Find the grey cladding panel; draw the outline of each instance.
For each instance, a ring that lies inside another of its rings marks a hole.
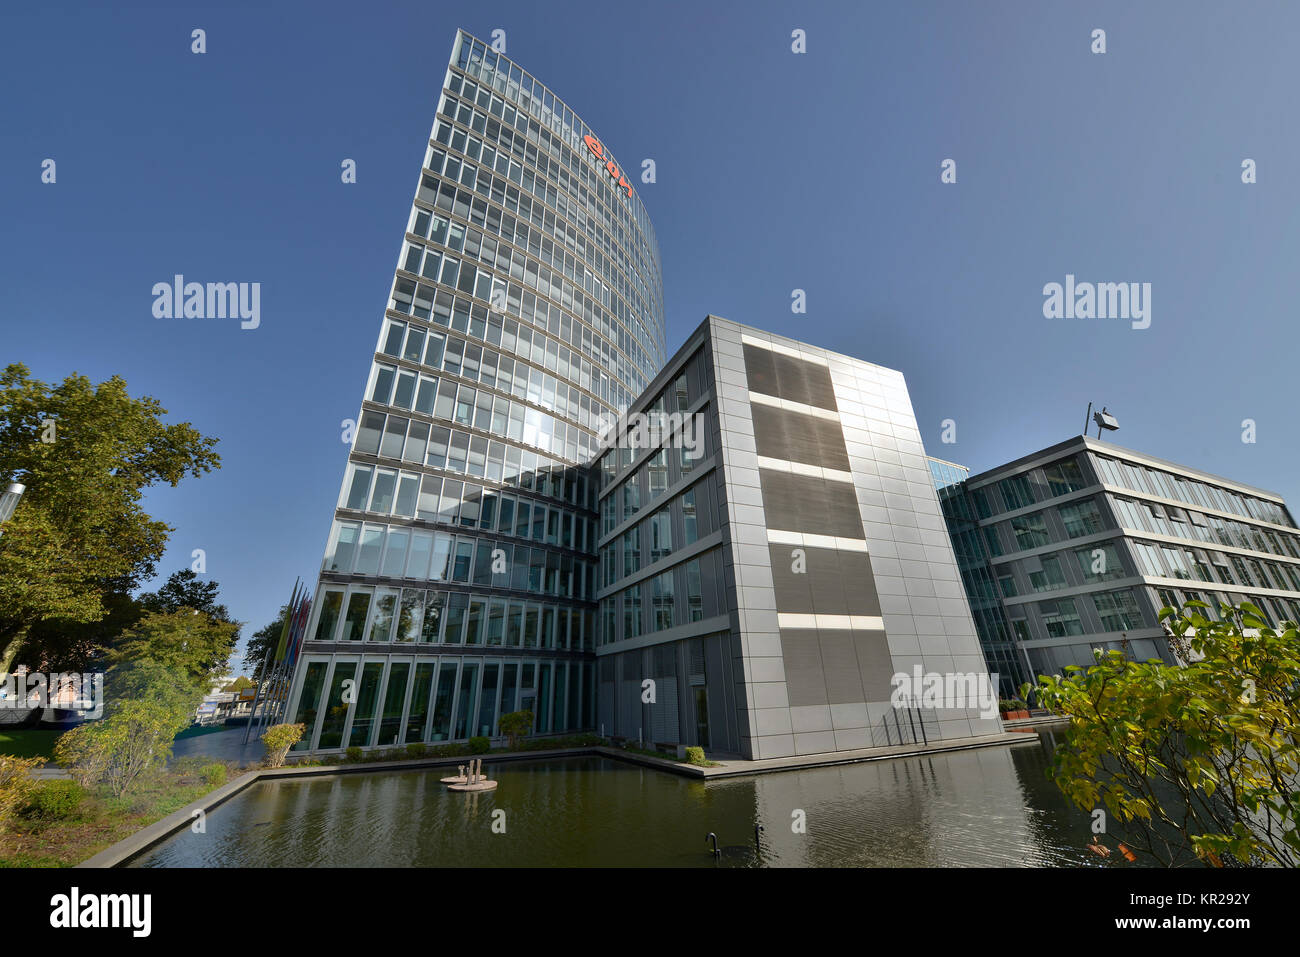
[[[820,645],[828,703],[833,705],[866,702],[852,631],[846,630],[825,630],[820,633]]]
[[[857,539],[865,539],[854,487],[849,483],[761,468],[759,472],[767,528]]]
[[[850,464],[839,421],[832,421],[755,402],[751,406],[757,454],[761,456],[815,465],[843,471],[850,471]]]
[[[789,703],[791,707],[828,704],[818,631],[813,630],[785,629],[781,631],[782,655]]]
[[[794,572],[796,561],[792,554],[797,546],[770,544],[769,554],[778,612],[798,614],[851,615],[878,617],[882,614],[868,554],[822,548],[802,547],[804,572]]]
[[[889,701],[893,668],[884,633],[843,630],[781,629],[783,660],[790,706],[828,705]]]
[[[889,700],[892,690],[891,678],[894,670],[885,632],[868,632],[852,631],[862,685],[868,702],[876,702]]]
[[[836,406],[833,387],[828,368],[823,366],[745,343],[743,347],[749,390],[824,409],[835,410]]]

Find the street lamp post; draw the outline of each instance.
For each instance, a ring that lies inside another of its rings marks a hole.
[[[0,493],[0,526],[4,524],[13,514],[26,489],[25,485],[15,481],[8,484],[3,493]],[[0,535],[4,530],[0,527]]]

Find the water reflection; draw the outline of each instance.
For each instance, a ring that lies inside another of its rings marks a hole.
[[[261,782],[208,814],[206,834],[180,833],[133,862],[133,866],[305,866],[312,867],[423,866],[781,866],[786,867],[1099,865],[1087,850],[1089,816],[1070,806],[1045,776],[1048,748],[1031,740],[1027,744],[723,780],[706,783],[599,757],[489,765],[500,784],[495,792],[464,794],[447,791],[439,781],[445,769]],[[716,862],[704,837],[714,831],[724,852]],[[504,810],[505,833],[493,833],[496,810]],[[754,852],[754,823],[762,823],[761,850]],[[802,813],[807,832],[795,830]]]

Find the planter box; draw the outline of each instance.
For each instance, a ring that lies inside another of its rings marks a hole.
[[[1002,712],[1002,718],[1005,720],[1021,719],[1031,717],[1030,711],[1021,709],[1023,710],[1011,711],[1006,711]]]

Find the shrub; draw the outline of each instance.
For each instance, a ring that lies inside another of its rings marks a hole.
[[[114,796],[121,796],[147,771],[164,763],[171,752],[171,742],[178,730],[176,714],[165,704],[148,700],[125,700],[118,703],[104,720],[85,724],[60,736],[55,743],[54,760],[70,772],[79,784],[103,783]]]
[[[1217,619],[1207,618],[1208,604],[1189,600],[1181,613],[1166,606],[1159,613],[1172,652],[1182,664],[1130,660],[1127,650],[1094,651],[1094,664],[1086,668],[1066,667],[1067,675],[1040,676],[1034,689],[1040,705],[1071,720],[1068,740],[1053,752],[1050,776],[1074,805],[1087,811],[1103,804],[1111,821],[1122,822],[1134,841],[1124,840],[1170,868],[1199,860],[1216,867],[1242,865],[1287,868],[1300,866],[1300,807],[1295,784],[1300,777],[1300,631],[1292,621],[1273,628],[1254,604],[1220,605]]]
[[[36,782],[23,813],[29,817],[44,821],[66,821],[77,816],[78,809],[86,794],[85,789],[75,781],[55,779]]]
[[[362,762],[363,758],[363,749],[359,746],[351,746],[345,749],[345,761],[352,763]]]
[[[506,714],[501,716],[499,723],[501,733],[507,736],[510,749],[518,748],[519,738],[529,733],[533,725],[534,716],[532,710],[522,710]]]
[[[430,757],[441,758],[465,756],[471,753],[467,745],[463,743],[449,743],[435,746],[429,750]]]
[[[488,753],[490,749],[490,742],[489,738],[482,736],[470,737],[468,744],[470,753],[476,755]]]
[[[225,765],[220,763],[212,763],[204,766],[200,772],[204,780],[210,787],[215,788],[225,784],[227,780],[227,769]]]
[[[31,771],[44,765],[45,759],[41,757],[33,758],[22,758],[0,755],[0,834],[5,831],[10,817],[15,811],[25,806],[36,788],[36,782],[29,776]]]
[[[708,766],[709,763],[706,758],[702,747],[694,746],[685,748],[686,761],[690,764],[700,766]]]
[[[405,747],[407,757],[415,759],[424,757],[426,752],[426,745],[422,742],[410,742]]]
[[[271,726],[261,737],[266,749],[264,761],[264,766],[270,768],[277,768],[282,767],[289,751],[302,737],[305,730],[305,724],[291,724],[283,723]]]

